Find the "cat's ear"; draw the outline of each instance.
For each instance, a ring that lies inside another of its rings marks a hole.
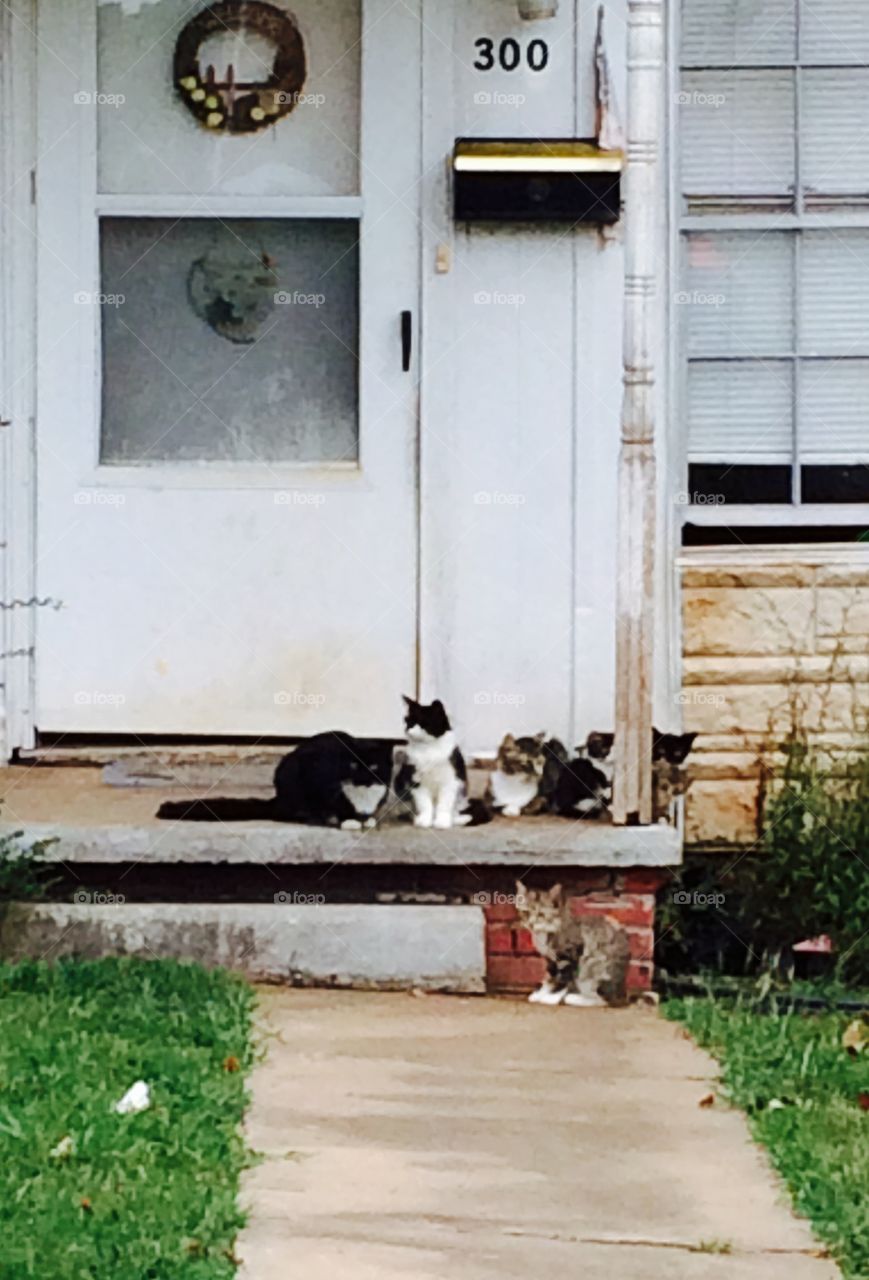
[[[437,710],[441,712],[445,711],[444,707],[442,703],[439,699],[435,699],[431,705],[431,710],[433,711]]]
[[[543,745],[546,740],[547,735],[545,730],[535,735],[535,740],[539,745]]]
[[[562,895],[562,886],[560,883],[553,886],[552,887],[549,892],[550,902],[555,903],[559,901]]]
[[[523,902],[527,899],[528,891],[526,887],[522,881],[517,879],[516,884],[517,899]]]
[[[504,737],[501,744],[501,748],[512,749],[516,744],[514,736],[509,731]]]
[[[410,708],[416,705],[415,701],[410,697],[406,695],[402,695],[403,700],[409,709]]]

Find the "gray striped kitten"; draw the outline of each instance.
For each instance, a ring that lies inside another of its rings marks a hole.
[[[547,960],[547,977],[541,987],[528,997],[531,1002],[551,1005],[564,1004],[575,1008],[625,1004],[627,974],[630,955],[628,936],[625,929],[604,915],[579,917],[572,916],[569,901],[559,884],[548,890],[529,890],[518,880],[516,905],[521,924],[531,932],[537,951]]]

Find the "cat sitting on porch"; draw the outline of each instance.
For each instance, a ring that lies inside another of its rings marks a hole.
[[[520,922],[531,934],[538,952],[547,960],[547,977],[541,987],[529,996],[529,1002],[551,1005],[563,1004],[575,1007],[588,1007],[625,1004],[627,998],[626,985],[630,953],[628,936],[625,929],[604,915],[573,916],[567,896],[559,884],[548,890],[532,890],[518,880],[516,906]]]
[[[486,793],[486,802],[490,809],[507,817],[548,813],[581,819],[597,818],[608,812],[611,802],[614,767],[614,734],[593,731],[572,760],[558,739],[539,733],[532,737],[515,737],[508,733],[502,741]],[[672,822],[675,816],[675,800],[687,790],[688,780],[684,766],[697,734],[680,735],[662,734],[653,728],[651,750],[653,797],[653,821]]]
[[[274,775],[274,793],[273,797],[235,799],[221,797],[162,803],[157,818],[190,821],[273,821],[336,826],[351,830],[372,827],[388,796],[393,766],[393,748],[389,743],[358,739],[347,733],[338,731],[318,734],[306,740],[279,762]]]

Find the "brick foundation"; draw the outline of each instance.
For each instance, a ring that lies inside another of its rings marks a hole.
[[[547,884],[561,882],[570,897],[572,911],[577,915],[603,912],[625,927],[628,933],[632,958],[628,969],[628,990],[631,995],[651,990],[654,972],[654,927],[655,893],[666,880],[666,873],[657,870],[638,869],[620,873],[589,872],[571,880],[552,874]],[[492,993],[526,993],[538,986],[545,975],[546,963],[537,953],[529,932],[520,927],[515,906],[510,902],[497,900],[508,895],[494,895],[495,900],[484,908],[486,916],[487,988]],[[534,887],[548,887],[535,878]]]

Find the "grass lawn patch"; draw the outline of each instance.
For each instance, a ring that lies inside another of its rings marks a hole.
[[[247,1159],[240,1128],[246,1098],[244,1078],[252,1063],[251,1026],[253,990],[235,976],[172,961],[111,960],[0,965],[0,1276],[4,1280],[187,1280],[223,1280],[234,1275],[233,1242],[242,1223],[236,1200],[240,1172]],[[151,1107],[139,1114],[117,1115],[113,1106],[139,1078],[151,1087]]]
[[[759,1013],[740,1005],[704,999],[670,1000],[663,1006],[667,1016],[684,1024],[701,1046],[713,1053],[722,1063],[722,1092],[735,1105],[745,1110],[754,1136],[765,1145],[791,1193],[796,1210],[811,1221],[819,1238],[828,1245],[848,1280],[862,1280],[869,1275],[869,1111],[862,1109],[869,1100],[869,1051],[852,1058],[842,1046],[842,1036],[850,1018],[832,1013],[820,1016]]]

